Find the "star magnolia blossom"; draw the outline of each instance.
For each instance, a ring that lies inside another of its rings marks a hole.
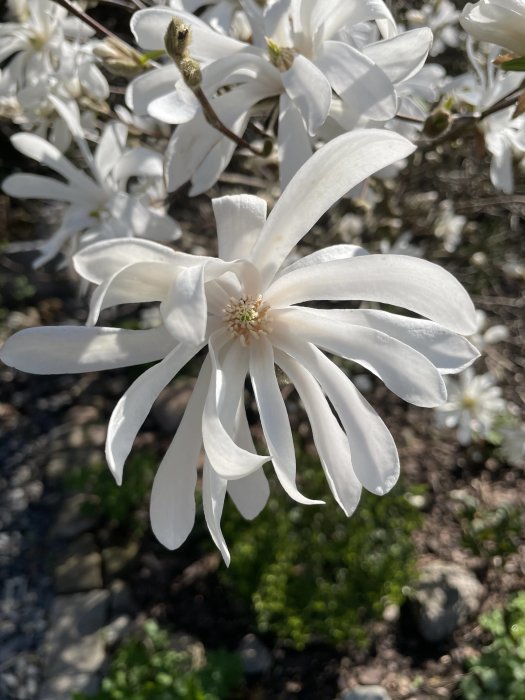
[[[11,196],[22,198],[49,199],[67,203],[61,226],[41,248],[41,254],[34,264],[38,267],[49,261],[68,244],[70,255],[81,247],[98,240],[119,237],[139,236],[166,241],[180,237],[180,229],[177,223],[157,206],[156,210],[151,207],[163,193],[163,163],[161,154],[143,147],[126,149],[127,126],[117,123],[108,123],[93,156],[82,136],[80,122],[62,105],[54,99],[55,104],[68,122],[91,172],[91,176],[78,169],[54,146],[39,136],[26,133],[13,135],[11,142],[18,151],[53,170],[66,181],[45,176],[29,174],[17,174],[7,177],[2,184],[3,191]],[[144,192],[135,194],[127,191],[129,181],[133,176],[143,183]]]
[[[464,30],[478,40],[492,43],[516,53],[520,56],[525,55],[525,0],[481,0],[476,3],[467,3],[462,11],[460,22]]]
[[[287,265],[285,261],[294,246],[333,203],[375,170],[410,154],[414,146],[393,132],[364,130],[341,136],[319,150],[297,173],[267,219],[265,200],[242,194],[213,200],[220,259],[178,253],[155,243],[136,240],[99,242],[76,254],[75,269],[87,280],[98,285],[92,298],[89,323],[95,323],[102,309],[125,302],[160,302],[162,326],[144,331],[89,327],[31,328],[10,337],[0,352],[3,361],[20,369],[40,373],[83,372],[161,360],[133,383],[115,408],[109,424],[106,453],[111,470],[119,483],[136,434],[160,391],[192,357],[207,345],[208,351],[179,429],[157,472],[151,498],[151,522],[158,539],[171,549],[181,545],[193,526],[198,455],[204,445],[203,502],[208,527],[226,562],[230,556],[220,528],[220,519],[227,490],[245,517],[255,517],[268,497],[268,486],[261,465],[270,459],[284,490],[299,503],[314,503],[298,492],[292,434],[274,369],[276,363],[295,386],[309,416],[314,439],[332,494],[348,516],[356,509],[362,486],[377,494],[385,494],[398,480],[399,462],[394,440],[381,419],[344,373],[321,350],[355,361],[381,378],[400,397],[419,406],[436,406],[447,398],[442,374],[459,371],[479,356],[476,350],[461,334],[471,333],[476,325],[475,310],[464,288],[440,266],[408,256],[369,255],[356,246],[338,245],[321,250]],[[257,455],[249,432],[244,403],[244,383],[249,374],[270,456]],[[376,310],[319,309],[296,305],[315,300],[381,302],[407,309],[428,319],[414,318]]]
[[[164,35],[175,15],[192,27],[191,56],[202,64],[202,87],[222,121],[238,135],[243,134],[255,105],[269,98],[279,98],[279,121],[278,138],[281,184],[285,186],[298,169],[312,154],[312,141],[329,115],[334,91],[343,105],[345,130],[353,129],[361,118],[384,122],[396,114],[398,102],[395,86],[418,71],[426,59],[432,40],[430,29],[415,30],[399,36],[392,15],[382,0],[313,0],[291,0],[268,5],[264,11],[255,3],[243,4],[251,23],[253,42],[249,44],[220,34],[190,13],[163,8],[141,10],[132,16],[131,27],[138,43],[145,50],[164,50]],[[194,94],[184,83],[175,65],[167,65],[140,76],[131,83],[127,95],[128,104],[139,114],[147,113],[165,123],[178,124],[167,150],[166,173],[170,192],[191,179],[191,195],[202,193],[212,186],[229,162],[236,144],[209,125]],[[373,32],[365,32],[369,46],[356,48],[360,30],[371,21]],[[386,42],[375,42],[378,26]]]

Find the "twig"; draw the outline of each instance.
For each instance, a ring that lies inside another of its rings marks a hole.
[[[68,0],[54,0],[52,1],[61,6],[73,15],[92,28],[97,34],[101,34],[123,43],[126,43],[92,17],[76,7]]]

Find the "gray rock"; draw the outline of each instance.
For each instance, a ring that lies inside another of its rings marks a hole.
[[[87,531],[92,530],[96,523],[96,517],[85,514],[86,506],[93,502],[93,498],[86,494],[75,494],[64,501],[61,507],[50,534],[53,537],[68,539],[76,538]]]
[[[123,573],[134,559],[139,551],[139,543],[131,539],[125,547],[114,546],[105,548],[102,552],[102,557],[104,566],[104,570],[107,578],[111,579],[115,578]]]
[[[483,591],[483,587],[474,574],[467,569],[457,564],[445,562],[433,562],[425,567],[422,571],[412,594],[412,605],[418,629],[424,639],[432,643],[443,641],[450,637],[456,628],[476,613],[479,609]]]
[[[66,550],[55,569],[55,585],[58,593],[71,593],[103,588],[102,573],[102,559],[92,535],[86,534],[73,542]]]
[[[110,583],[110,603],[111,615],[115,617],[135,611],[135,605],[128,585],[123,580],[116,579]]]
[[[104,638],[101,632],[107,621],[110,595],[108,591],[101,590],[84,593],[58,596],[53,603],[50,615],[49,626],[43,645],[42,652],[45,662],[46,673],[49,679],[57,676],[96,673],[101,667],[105,658],[105,647]]]
[[[269,651],[259,639],[253,634],[247,634],[241,641],[238,648],[238,652],[241,659],[241,663],[244,673],[248,675],[265,673],[271,666],[272,662],[272,658]]]
[[[78,673],[73,675],[67,674],[61,674],[48,678],[42,685],[38,696],[38,700],[71,700],[72,696],[74,692],[82,692],[92,696],[99,688],[101,680],[98,676],[87,673]]]
[[[132,623],[130,617],[126,615],[120,615],[103,628],[102,630],[104,641],[107,647],[113,647],[124,638],[129,631]]]
[[[382,686],[374,685],[368,686],[357,686],[350,690],[344,690],[340,697],[340,700],[391,700],[390,696],[386,690]]]

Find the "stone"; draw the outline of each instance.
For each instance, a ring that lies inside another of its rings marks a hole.
[[[102,559],[97,547],[93,536],[89,534],[84,534],[67,548],[55,570],[55,586],[58,593],[71,593],[103,588],[102,571]]]
[[[131,618],[127,615],[120,615],[103,628],[102,632],[104,641],[107,647],[113,647],[123,639],[129,631],[132,623]]]
[[[390,696],[386,690],[381,686],[377,685],[361,686],[362,685],[354,687],[353,689],[343,691],[340,697],[340,700],[391,700]]]
[[[108,547],[102,550],[102,557],[105,574],[108,579],[114,579],[124,572],[135,558],[139,550],[140,544],[134,540],[130,540],[127,545],[123,547],[117,546]]]
[[[432,562],[423,568],[412,594],[412,608],[418,630],[425,640],[432,643],[437,643],[448,639],[453,633],[456,628],[478,612],[483,592],[483,587],[474,574],[464,567],[454,563],[444,562]]]
[[[160,394],[153,407],[152,414],[162,430],[169,434],[173,434],[177,429],[181,421],[188,401],[193,391],[194,386],[194,382],[189,380],[176,381],[175,384],[164,389]]]
[[[105,660],[105,647],[104,638],[101,632],[107,621],[109,608],[109,591],[99,590],[90,592],[56,596],[51,609],[48,628],[42,650],[46,671],[48,677],[77,674],[92,674],[98,672]]]
[[[85,514],[86,506],[97,501],[86,494],[76,494],[64,500],[50,533],[52,537],[68,539],[74,538],[94,528],[97,520],[95,516]]]
[[[94,694],[99,690],[101,679],[96,675],[85,673],[77,673],[73,675],[67,674],[58,675],[48,678],[41,686],[37,700],[71,700],[73,693],[80,692],[90,695]]]
[[[238,653],[240,657],[243,670],[246,675],[264,674],[272,666],[272,658],[269,651],[259,639],[255,635],[250,633],[245,636],[241,641],[238,648]]]
[[[116,579],[110,583],[110,608],[112,617],[116,617],[125,614],[134,612],[136,607],[129,587],[125,582],[119,579]]]

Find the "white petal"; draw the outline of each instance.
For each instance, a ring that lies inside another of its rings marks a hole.
[[[297,489],[295,481],[296,477],[296,466],[295,453],[292,434],[286,409],[275,374],[273,352],[271,344],[264,338],[260,338],[250,346],[250,356],[249,371],[265,437],[269,449],[276,474],[282,486],[289,496],[298,502],[304,504],[318,504],[324,502],[309,499],[303,496]]]
[[[303,403],[311,425],[313,438],[329,485],[334,497],[347,516],[351,515],[355,510],[359,502],[361,493],[361,485],[354,472],[352,466],[351,454],[347,437],[341,428],[316,380],[305,369],[289,356],[277,350],[275,357],[277,362],[294,385]]]
[[[73,166],[69,160],[54,146],[42,138],[36,135],[28,133],[19,133],[11,136],[11,141],[14,147],[21,153],[52,169],[73,184],[86,192],[86,196],[100,197],[100,190],[93,180],[80,170]]]
[[[356,256],[368,254],[366,250],[360,246],[349,244],[337,244],[332,246],[328,246],[305,256],[282,268],[276,277],[276,279],[294,270],[333,260],[351,258]]]
[[[444,402],[447,397],[445,384],[439,372],[427,358],[408,345],[387,334],[371,328],[343,324],[320,311],[297,308],[274,312],[272,319],[274,329],[280,328],[319,346],[329,352],[358,363],[371,371],[383,381],[388,388],[405,401],[421,407],[434,407]]]
[[[77,373],[124,367],[159,360],[173,349],[174,342],[172,337],[162,328],[140,331],[115,328],[72,326],[51,326],[25,329],[11,336],[0,350],[0,358],[5,364],[27,372],[43,374],[54,374]]]
[[[376,310],[360,309],[355,310],[331,309],[322,311],[323,316],[342,323],[348,323],[375,329],[387,334],[413,348],[428,358],[437,369],[443,374],[457,373],[462,371],[472,364],[479,356],[478,350],[464,337],[448,330],[434,322]]]
[[[365,255],[348,259],[336,260],[295,270],[279,278],[265,293],[265,300],[273,306],[282,307],[311,300],[357,300],[377,302],[403,307],[428,318],[455,332],[467,335],[474,333],[476,329],[475,309],[465,289],[452,275],[438,265],[411,256],[395,255]]]
[[[6,178],[2,183],[2,188],[5,193],[12,197],[23,198],[48,199],[69,202],[75,201],[75,193],[70,186],[60,181],[49,177],[24,173],[12,175]]]
[[[192,91],[188,88],[179,80],[175,89],[154,99],[149,103],[147,110],[149,115],[162,122],[169,124],[178,124],[187,122],[194,118],[197,113],[200,109],[200,104]]]
[[[232,195],[213,199],[212,204],[217,228],[218,248],[218,256],[223,260],[230,261],[240,258],[247,258],[252,247],[266,220],[267,204],[263,198],[250,195]]]
[[[150,149],[141,147],[135,147],[124,154],[115,165],[113,169],[112,175],[116,182],[124,186],[132,176],[143,177],[162,178],[163,174],[163,162],[162,155]]]
[[[202,444],[201,425],[201,418],[210,376],[210,365],[207,358],[202,367],[178,429],[157,471],[152,488],[150,506],[150,516],[153,531],[160,542],[169,549],[175,549],[183,543],[193,528],[195,516],[195,501],[194,494],[197,478],[197,463]]]
[[[148,114],[148,108],[152,101],[169,92],[173,91],[176,81],[180,79],[180,72],[174,63],[169,64],[149,71],[131,81],[127,87],[125,99],[128,106],[131,109],[139,116]]]
[[[106,456],[110,470],[118,484],[122,484],[122,475],[125,461],[131,450],[137,433],[151,409],[153,403],[161,391],[182,368],[202,347],[197,346],[193,347],[181,345],[173,349],[161,362],[155,365],[138,377],[120,399],[112,413],[109,423],[106,444]]]
[[[119,122],[110,122],[105,127],[95,152],[94,158],[96,167],[104,179],[107,177],[122,156],[126,147],[127,133],[127,126]]]
[[[73,261],[76,272],[87,281],[99,284],[113,276],[118,271],[130,264],[140,262],[166,262],[174,265],[176,260],[183,254],[177,253],[168,247],[157,243],[141,240],[113,239],[95,243],[81,250],[74,256]]]
[[[395,116],[397,109],[397,97],[392,83],[383,70],[374,63],[371,59],[352,47],[339,41],[328,41],[323,44],[323,52],[316,60],[316,64],[326,76],[334,90],[348,107],[352,108],[356,115],[377,121],[385,121]]]
[[[232,438],[236,410],[239,404],[239,398],[244,396],[244,384],[247,368],[247,350],[241,346],[239,342],[234,342],[228,350],[222,363],[218,360],[218,353],[221,346],[228,341],[228,336],[220,330],[216,336],[212,335],[209,344],[212,373],[208,395],[203,415],[202,428],[204,447],[214,471],[223,478],[232,479],[241,478],[258,469],[267,461],[270,457],[256,455],[236,444]]]
[[[90,300],[90,311],[86,325],[95,325],[102,310],[121,304],[130,303],[142,303],[162,301],[168,292],[174,276],[173,266],[165,262],[141,262],[130,264],[118,271],[114,275],[97,287]]]
[[[283,72],[281,76],[286,92],[298,108],[305,121],[310,135],[314,136],[325,121],[329,113],[332,96],[332,90],[329,82],[321,70],[313,63],[300,54],[295,57],[289,70]]]
[[[270,281],[292,248],[311,228],[333,203],[362,181],[378,170],[409,155],[415,147],[404,138],[392,132],[370,129],[365,131],[354,131],[332,140],[313,155],[298,172],[283,193],[270,214],[250,257],[262,272],[264,282]]]
[[[363,53],[382,69],[394,85],[410,78],[419,72],[426,60],[433,41],[433,35],[431,29],[427,27],[423,27],[402,33],[395,37],[370,44],[363,49]]]
[[[299,110],[286,93],[280,95],[279,114],[278,147],[280,183],[283,191],[297,172],[311,156],[313,151],[311,141],[306,129],[304,120]]]
[[[160,311],[165,325],[172,335],[183,343],[198,344],[204,340],[206,333],[208,310],[204,282],[205,284],[206,262],[205,264],[179,269],[169,290],[160,306]]]
[[[202,486],[203,508],[207,525],[214,542],[221,553],[226,566],[229,566],[230,560],[230,556],[228,548],[224,539],[220,525],[227,485],[227,481],[219,476],[210,465],[209,460],[205,457],[203,472],[203,482]]]
[[[349,441],[353,468],[356,475],[365,488],[378,495],[383,495],[394,486],[399,476],[399,460],[396,448],[392,437],[382,420],[341,370],[314,346],[295,339],[289,334],[279,337],[275,332],[271,335],[275,344],[294,358],[317,379],[336,411]]]

